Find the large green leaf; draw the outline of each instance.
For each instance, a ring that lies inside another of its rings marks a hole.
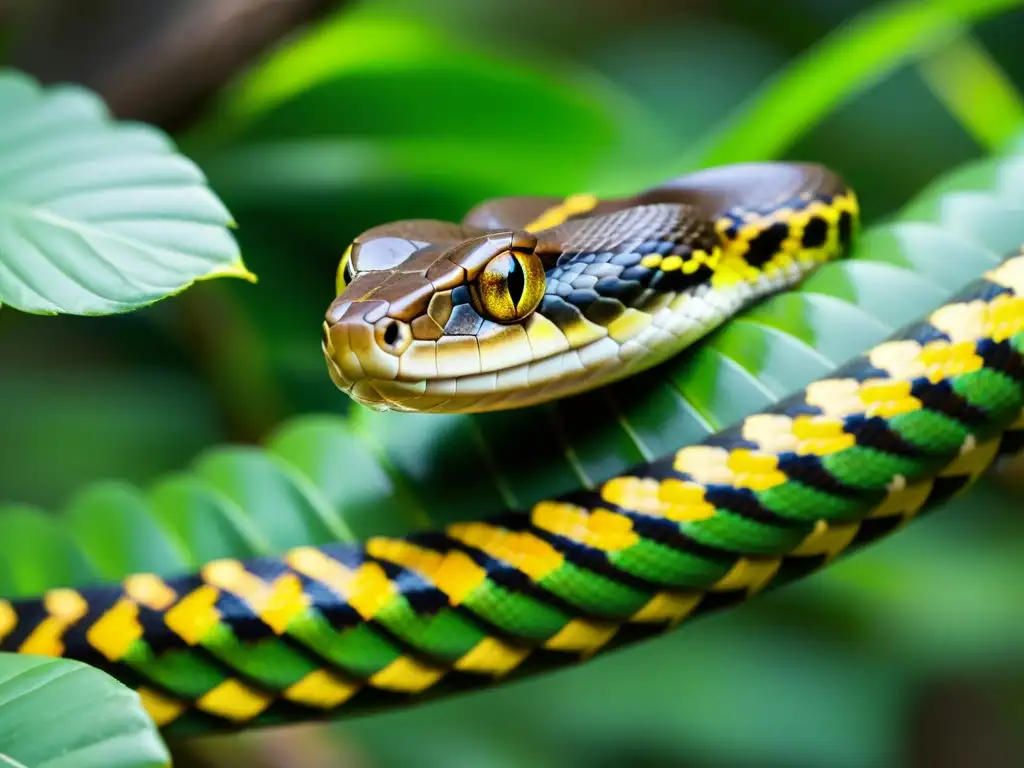
[[[932,91],[979,143],[993,151],[1001,150],[1017,133],[1024,120],[1024,104],[1009,78],[988,53],[969,33],[963,36],[925,60],[919,68]]]
[[[778,156],[800,136],[838,108],[844,102],[906,62],[920,58],[951,42],[955,45],[966,26],[1020,5],[1020,0],[901,0],[883,4],[859,16],[818,43],[743,104],[686,157],[681,169]],[[984,101],[985,95],[975,94],[976,103]]]
[[[77,662],[0,653],[0,764],[6,768],[153,768],[170,765],[170,757],[154,725],[142,707],[138,696],[99,670]]]
[[[8,71],[0,73],[0,207],[0,302],[29,312],[95,315],[128,311],[183,290],[197,280],[221,276],[252,277],[243,264],[230,228],[231,216],[208,187],[199,168],[176,152],[166,136],[146,126],[113,123],[99,99],[78,87],[42,88],[22,74]]]

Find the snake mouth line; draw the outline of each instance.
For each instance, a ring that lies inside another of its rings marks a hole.
[[[561,392],[583,389],[593,379],[618,360],[622,346],[608,336],[575,350],[564,350],[505,369],[483,373],[425,379],[398,376],[394,379],[365,378],[354,380],[346,377],[326,345],[324,351],[331,379],[340,390],[361,404],[374,410],[383,410],[435,412],[451,410],[445,407],[455,400],[459,402],[459,411],[475,411],[490,408],[526,405],[536,398],[541,398],[553,388]],[[581,355],[586,355],[587,363],[582,362]],[[530,390],[523,390],[528,383]]]

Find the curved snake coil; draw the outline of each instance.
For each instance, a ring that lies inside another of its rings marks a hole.
[[[440,532],[291,550],[279,557],[212,561],[195,574],[169,579],[138,573],[117,585],[51,590],[37,600],[0,601],[0,650],[74,657],[100,667],[136,689],[159,725],[182,730],[225,729],[341,715],[414,702],[580,660],[802,576],[888,531],[967,485],[1000,455],[1019,449],[1024,387],[1024,266],[1023,254],[1009,258],[927,317],[787,400],[693,446],[610,478],[593,491],[577,491],[484,521],[455,524]],[[856,198],[835,175],[814,166],[757,165],[702,172],[631,199],[506,200],[483,205],[460,224],[408,222],[372,230],[359,238],[342,261],[343,292],[328,311],[324,347],[335,382],[369,405],[417,410],[482,410],[536,402],[591,388],[657,363],[767,292],[781,289],[842,250],[856,229]],[[429,347],[435,365],[422,364]]]

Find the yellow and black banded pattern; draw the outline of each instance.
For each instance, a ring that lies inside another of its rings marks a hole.
[[[978,476],[1002,452],[1018,449],[1024,387],[1024,255],[1017,255],[985,275],[936,312],[790,399],[702,442],[608,480],[598,490],[571,494],[495,520],[457,524],[435,534],[372,539],[363,546],[302,547],[277,558],[209,562],[198,574],[172,580],[138,574],[111,588],[52,590],[39,600],[0,602],[2,650],[75,657],[96,664],[137,689],[158,724],[186,729],[228,728],[312,718],[391,706],[579,660],[803,575],[948,498]]]
[[[1024,447],[1024,253],[1008,259],[929,316],[793,397],[705,440],[606,480],[600,487],[540,502],[530,509],[408,537],[292,549],[279,557],[208,562],[198,573],[172,578],[137,573],[117,585],[50,591],[37,600],[0,601],[0,650],[76,658],[98,666],[136,689],[158,725],[184,732],[234,728],[335,716],[414,702],[579,661],[800,577],[886,533],[966,487],[998,457]],[[824,195],[816,182],[787,196],[727,200],[711,219],[713,236],[660,209],[635,222],[672,221],[677,240],[642,236],[649,231],[629,228],[614,279],[602,285],[600,299],[625,299],[622,311],[605,313],[628,345],[629,308],[651,316],[658,303],[634,304],[619,283],[638,282],[685,304],[695,283],[705,296],[747,285],[744,302],[796,264],[814,265],[837,255],[856,228],[857,206],[853,193],[838,185]],[[467,226],[501,229],[512,218],[529,234],[509,237],[516,249],[556,247],[559,259],[547,265],[548,299],[560,298],[577,307],[589,298],[572,292],[595,287],[598,281],[572,281],[563,254],[603,254],[580,221],[609,206],[595,197],[579,196],[545,205],[480,207],[462,225],[424,224],[387,230],[389,255],[404,242],[452,240],[456,251]],[[416,294],[388,293],[389,276],[378,276],[359,318],[380,324],[391,311],[421,332],[437,334],[435,315],[417,315],[419,305],[446,291],[445,312],[456,314],[456,288],[473,259],[505,245],[485,237],[461,264],[423,261],[426,279],[404,283]],[[683,206],[722,196],[706,181],[652,192],[654,205],[668,193]],[[536,350],[553,330],[528,338]],[[800,171],[797,187],[817,177]],[[344,267],[355,278],[363,268]]]

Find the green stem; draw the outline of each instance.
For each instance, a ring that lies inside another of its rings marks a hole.
[[[780,156],[799,138],[844,102],[908,61],[913,61],[956,39],[968,25],[1022,4],[1021,0],[904,0],[858,16],[822,40],[743,103],[690,152],[683,157],[678,171],[682,173],[696,168],[748,160],[762,160]]]
[[[973,136],[980,146],[991,152],[1000,151],[1019,134],[1024,123],[1024,100],[1004,71],[979,42],[969,33],[924,59],[919,66],[919,71],[934,94],[958,120],[967,132]]]

